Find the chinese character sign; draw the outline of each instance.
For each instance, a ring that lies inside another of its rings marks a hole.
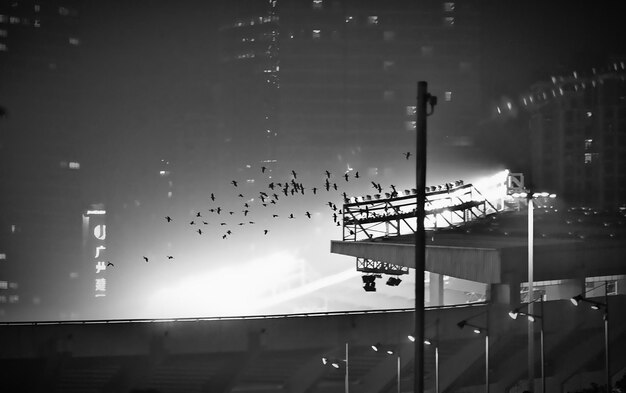
[[[102,298],[107,296],[107,282],[106,271],[109,264],[107,257],[107,247],[106,243],[107,235],[107,226],[105,220],[106,214],[104,210],[98,210],[96,211],[87,211],[86,215],[89,219],[89,224],[88,228],[90,236],[89,247],[89,263],[92,267],[94,272],[93,283],[93,293],[95,298]]]

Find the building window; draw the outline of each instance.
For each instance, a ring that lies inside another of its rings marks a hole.
[[[597,160],[598,154],[599,153],[585,153],[584,156],[584,163],[586,164],[590,164],[595,161]]]
[[[395,62],[391,60],[385,60],[383,63],[383,67],[384,71],[392,71],[395,67]]]
[[[444,10],[444,12],[453,12],[455,9],[455,3],[453,2],[444,2],[443,6]]]
[[[0,14],[0,23],[6,23],[7,19],[8,18],[4,15]]]
[[[433,56],[433,53],[434,51],[432,46],[422,46],[421,49],[421,54],[423,57],[427,57],[429,58]]]
[[[14,24],[19,24],[21,20],[20,19],[19,17],[14,16],[10,16],[9,19],[9,23]]]
[[[443,22],[445,27],[450,27],[454,26],[455,22],[455,18],[453,17],[444,17]]]
[[[3,43],[0,43],[0,51],[7,51],[8,49],[7,45]]]
[[[384,41],[394,41],[396,35],[394,31],[384,31],[383,33],[383,37]]]
[[[76,46],[78,46],[80,43],[80,39],[79,39],[75,37],[69,37],[68,42],[69,40],[69,44]]]
[[[40,6],[39,4],[35,4],[34,7],[34,11],[36,12],[40,12]]]
[[[7,297],[5,295],[1,295],[0,298],[0,303],[6,303],[7,301]]]
[[[0,30],[0,37],[7,37],[7,30],[1,29]]]
[[[6,253],[0,253],[0,260],[6,260]]]
[[[312,30],[312,38],[315,39],[320,39],[321,37],[321,30],[317,29],[313,29],[315,30]]]
[[[4,289],[8,289],[8,282],[6,281],[0,281],[0,290]]]
[[[9,298],[9,303],[15,303],[19,302],[19,295],[10,295]]]
[[[76,162],[69,162],[68,164],[68,168],[71,169],[77,170],[80,169],[80,163]]]
[[[318,10],[323,8],[323,0],[313,0],[312,5],[313,9],[318,9]]]
[[[345,21],[345,23],[349,23],[354,21],[354,17],[352,16],[346,16]]]
[[[379,16],[369,16],[368,15],[367,20],[368,25],[372,26],[373,25],[378,25],[379,20],[378,17]]]
[[[18,283],[14,282],[10,282],[9,285],[9,289],[18,289],[19,286]]]
[[[446,91],[444,94],[445,101],[451,101],[452,97],[452,92],[450,91]]]
[[[408,116],[412,116],[416,115],[416,106],[407,106],[406,109],[406,115]]]
[[[584,143],[585,149],[586,150],[590,150],[592,148],[593,140],[591,139],[585,139]]]

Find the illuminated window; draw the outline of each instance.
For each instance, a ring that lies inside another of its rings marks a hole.
[[[10,282],[9,285],[9,289],[18,289],[19,286],[18,283],[14,282]]]
[[[19,24],[20,22],[20,18],[15,16],[10,16],[9,18],[9,22],[12,24]]]
[[[0,14],[0,23],[6,23],[7,19],[8,18],[4,15]]]
[[[585,149],[586,150],[587,150],[591,149],[593,142],[593,140],[591,139],[585,139],[584,143]]]
[[[1,29],[0,30],[0,37],[7,37],[7,30]]]
[[[345,18],[345,22],[348,23],[352,22],[354,19],[354,17],[352,16],[348,16]]]
[[[416,121],[406,121],[405,124],[405,129],[408,131],[414,131],[416,128]]]
[[[408,116],[412,116],[416,114],[416,106],[407,106],[406,109],[406,115]]]
[[[391,41],[395,40],[395,37],[396,35],[394,31],[384,31],[383,33],[383,37],[384,41]]]
[[[69,169],[76,169],[74,170],[80,169],[80,163],[76,162],[69,162],[68,165]]]
[[[453,12],[455,9],[455,3],[453,2],[444,2],[443,6],[445,12]]]
[[[0,298],[0,303],[6,303],[7,301],[7,297],[5,295],[1,295]]]
[[[6,281],[0,281],[0,290],[4,289],[8,289],[8,282]]]
[[[59,7],[58,11],[60,15],[65,16],[69,15],[69,9],[65,7]]]
[[[40,12],[40,6],[39,4],[35,4],[34,7],[34,11],[36,12]]]
[[[444,97],[445,101],[451,101],[452,97],[452,93],[451,91],[447,91],[444,93]]]
[[[0,260],[6,260],[6,253],[0,253]]]
[[[377,25],[379,21],[378,18],[378,16],[369,16],[368,15],[367,20],[368,25]]]
[[[315,30],[312,30],[312,38],[315,39],[320,39],[321,35],[321,30],[317,29],[313,29]]]
[[[80,40],[78,38],[74,37],[69,37],[68,42],[69,40],[69,44],[76,46],[78,46],[80,44]]]
[[[455,18],[453,17],[444,17],[443,22],[445,27],[451,27],[453,26],[455,22]]]
[[[322,9],[323,7],[323,0],[313,0],[312,5],[314,9]]]
[[[584,156],[584,162],[585,164],[589,164],[593,162],[593,161],[597,159],[598,153],[585,153]]]
[[[0,51],[7,51],[8,49],[7,45],[3,43],[0,43]]]
[[[422,46],[421,49],[421,53],[423,57],[432,57],[433,55],[433,47],[431,46]]]
[[[15,303],[19,302],[19,295],[10,295],[8,299],[9,301],[9,303]]]

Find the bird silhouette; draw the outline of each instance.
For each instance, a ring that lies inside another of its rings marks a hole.
[[[267,235],[269,231],[268,229],[264,229],[264,235]]]
[[[222,237],[222,239],[226,239],[227,237],[227,236],[225,233]]]
[[[109,261],[107,261],[107,265],[105,266],[110,267],[108,266],[114,267],[115,265]]]
[[[262,173],[266,173],[265,172],[267,168],[264,166],[262,166],[261,169]]]
[[[203,221],[204,226],[205,225],[206,225],[210,224],[206,221]]]
[[[227,230],[226,234],[227,233],[229,235],[233,234],[232,233],[232,231],[231,230]]]
[[[217,214],[220,214],[222,209],[220,208],[222,207],[218,207],[216,210]]]
[[[315,196],[317,191],[317,188],[314,187],[313,189],[312,187],[312,191]]]
[[[192,220],[189,224],[191,225],[195,225],[195,221]]]
[[[228,225],[224,222],[220,223],[221,227],[222,226]]]
[[[238,184],[237,181],[233,180],[232,179],[231,184],[233,184],[234,187],[237,187]]]
[[[358,171],[356,172],[354,177],[358,179],[360,176],[359,177],[359,172]]]
[[[273,213],[273,218],[278,218],[279,216],[280,215],[274,214]]]
[[[311,216],[310,212],[307,211],[305,214],[310,220]]]
[[[291,172],[292,174],[294,179],[298,178],[297,177],[297,175],[295,171],[293,169]]]
[[[333,183],[333,186],[334,190],[337,190],[338,188],[336,183]]]
[[[149,261],[148,257],[144,256],[143,255],[143,260],[144,258],[145,262],[149,262]]]
[[[168,221],[166,222],[171,222],[172,220],[173,219],[169,216],[167,216],[164,218]]]
[[[197,231],[199,234],[200,236],[202,234],[202,230],[200,229],[197,230]]]
[[[347,173],[345,173],[344,176],[346,182],[349,181],[349,174]]]
[[[210,197],[212,201],[216,201],[215,200],[214,192],[213,194],[212,192]]]
[[[407,152],[403,154],[405,155],[405,156],[407,160],[408,160],[411,155],[411,152]]]
[[[327,179],[330,179],[331,175],[331,174],[327,169],[325,172]]]
[[[170,260],[174,258],[173,256],[169,255],[166,257]]]
[[[290,219],[294,219],[295,218],[293,214],[294,213],[291,213],[288,218]]]
[[[201,213],[199,212],[197,212],[196,215],[196,217],[202,217]]]

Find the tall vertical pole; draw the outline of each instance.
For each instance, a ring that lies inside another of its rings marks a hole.
[[[424,205],[425,201],[426,173],[426,150],[427,138],[426,127],[427,107],[429,96],[427,92],[427,83],[420,80],[417,84],[416,129],[416,213],[417,223],[415,237],[415,327],[416,335],[414,361],[414,393],[423,393],[424,389],[424,294],[424,277],[426,252],[425,241],[425,230],[424,226],[425,216]]]
[[[546,367],[545,350],[543,338],[544,319],[543,306],[543,296],[541,299],[541,393],[546,393]]]
[[[397,393],[401,393],[401,359],[399,354],[397,357]]]
[[[439,393],[439,358],[438,343],[435,347],[435,393]]]
[[[534,215],[532,190],[529,190],[528,195],[528,277],[528,313],[533,315],[534,287],[534,256],[533,252],[534,244]],[[535,392],[534,369],[535,359],[534,350],[534,323],[528,319],[528,388],[530,392]]]
[[[349,393],[349,359],[348,346],[348,342],[346,342],[345,347],[345,393]]]
[[[489,332],[487,331],[485,335],[485,393],[489,393],[490,388],[489,373]]]
[[[611,392],[611,379],[610,360],[609,337],[609,316],[608,293],[608,281],[605,281],[605,302],[604,325],[605,363],[607,392]]]

